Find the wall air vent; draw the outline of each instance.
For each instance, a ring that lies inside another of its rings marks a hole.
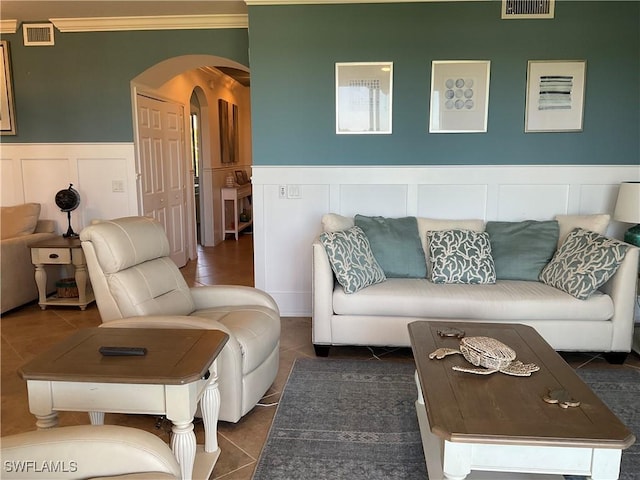
[[[502,19],[547,19],[554,18],[554,14],[555,0],[502,0]]]
[[[49,46],[54,45],[54,26],[50,23],[44,23],[40,24],[23,24],[23,37],[25,46]]]

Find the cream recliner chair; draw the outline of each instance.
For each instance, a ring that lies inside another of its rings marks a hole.
[[[63,479],[67,480],[108,478],[146,480],[177,480],[181,478],[180,466],[168,445],[152,433],[128,427],[109,425],[100,426],[82,425],[41,430],[1,437],[2,479],[9,480],[40,478],[50,480]]]
[[[219,329],[229,334],[229,340],[217,360],[217,368],[220,396],[219,420],[236,422],[255,406],[272,384],[277,374],[279,361],[280,317],[277,305],[270,295],[252,287],[218,285],[189,288],[178,268],[169,256],[169,244],[165,231],[159,222],[146,217],[126,217],[118,219],[96,223],[81,230],[80,237],[92,286],[103,325],[111,327]]]

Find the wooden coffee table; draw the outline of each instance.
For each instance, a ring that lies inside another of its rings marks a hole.
[[[57,426],[57,411],[87,411],[93,425],[103,425],[105,412],[164,415],[173,422],[171,446],[181,468],[183,479],[209,478],[220,452],[217,441],[217,424],[220,398],[216,375],[210,373],[216,359],[228,339],[228,334],[218,330],[175,329],[101,328],[88,328],[80,331],[64,340],[20,368],[18,372],[27,383],[30,410],[37,418],[36,424],[40,429]],[[145,356],[102,356],[98,349],[102,346],[144,347],[148,350]],[[200,401],[205,431],[205,445],[198,448],[193,430],[193,418]]]
[[[533,328],[517,324],[505,324],[419,321],[408,326],[417,370],[416,374],[419,396],[416,405],[430,480],[448,479],[463,480],[471,471],[498,472],[511,472],[506,478],[513,479],[516,472],[534,474],[569,474],[590,476],[593,480],[618,479],[622,450],[635,443],[635,437]],[[540,370],[527,377],[509,376],[498,372],[490,375],[478,375],[451,370],[454,365],[471,365],[460,355],[452,355],[440,360],[429,359],[429,354],[440,347],[458,348],[459,339],[439,336],[437,331],[448,327],[463,329],[467,336],[486,336],[495,338],[514,349],[520,361],[540,365]],[[542,398],[550,389],[565,389],[573,398],[581,402],[579,407],[560,408],[557,404],[546,403]],[[493,472],[488,478],[504,478]]]

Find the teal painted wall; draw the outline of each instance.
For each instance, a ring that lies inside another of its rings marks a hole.
[[[253,159],[254,165],[418,165],[493,164],[639,164],[640,156],[640,2],[580,1],[557,1],[555,20],[500,20],[500,2],[373,4],[339,5],[249,6],[252,91]],[[458,134],[428,134],[428,122],[431,60],[491,60],[488,133]],[[585,59],[587,63],[586,94],[583,133],[524,133],[524,118],[527,60],[562,60]],[[393,135],[335,135],[334,63],[354,61],[394,61]]]
[[[206,54],[227,58],[248,66],[248,37],[246,29],[219,29],[207,30],[61,33],[56,30],[55,47],[23,47],[21,28],[18,33],[1,37],[10,42],[17,124],[17,136],[2,136],[2,143],[133,142],[130,81],[148,68],[166,59],[187,54]]]

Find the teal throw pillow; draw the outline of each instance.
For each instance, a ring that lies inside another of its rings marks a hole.
[[[570,232],[565,241],[556,253],[551,261],[543,270],[540,275],[540,281],[563,291],[581,300],[588,299],[598,288],[604,284],[614,275],[624,258],[628,249],[628,245],[624,243],[581,228],[576,228]]]
[[[321,233],[319,239],[328,256],[333,271],[338,281],[346,293],[354,293],[366,287],[386,280],[384,273],[374,257],[368,240],[363,231],[359,227],[355,226],[347,230]]]
[[[485,230],[489,235],[497,280],[518,280],[537,281],[542,270],[552,258],[556,250],[559,236],[559,225],[557,221],[538,221],[529,220],[518,222],[507,222],[487,221]]]
[[[415,217],[391,218],[379,217],[369,217],[361,215],[355,215],[355,225],[361,228],[369,240],[373,254],[387,277],[416,278],[426,278],[426,262],[418,231],[417,221]]]
[[[478,232],[467,230],[448,230],[444,231],[427,231],[427,236],[429,247],[429,256],[431,268],[431,281],[440,284],[494,284],[496,279],[495,271],[488,234],[484,232]]]

